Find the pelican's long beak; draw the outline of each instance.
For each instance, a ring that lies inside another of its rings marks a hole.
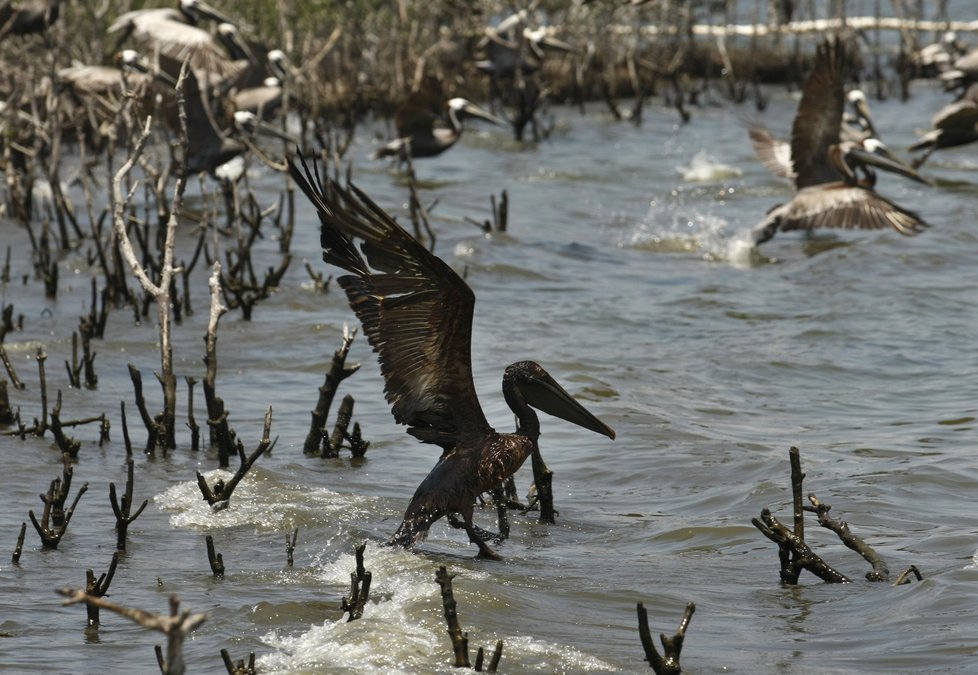
[[[569,53],[577,53],[578,49],[574,46],[564,41],[545,35],[539,42],[540,46],[550,49],[552,49]]]
[[[272,137],[289,142],[294,145],[298,145],[298,140],[294,137],[286,133],[281,129],[260,119],[254,113],[243,111],[239,111],[234,114],[234,122],[236,127],[244,133],[248,135],[260,135]]]
[[[541,411],[613,439],[615,438],[615,432],[586,409],[545,372],[528,380],[524,380],[519,383],[518,387],[526,402],[531,406]]]
[[[477,117],[490,122],[499,126],[507,127],[508,123],[499,118],[482,108],[470,102],[467,102],[460,110],[468,116]]]
[[[848,155],[858,161],[870,166],[897,174],[926,185],[932,185],[929,181],[918,174],[916,170],[899,158],[880,142],[876,141],[869,148],[863,147],[856,147],[850,150]]]
[[[126,49],[116,54],[114,61],[119,68],[125,70],[152,75],[160,80],[171,86],[175,86],[177,81],[173,76],[158,67],[153,67],[146,58],[139,53],[130,49]]]

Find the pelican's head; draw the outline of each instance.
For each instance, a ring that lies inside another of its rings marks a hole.
[[[457,97],[449,100],[446,105],[449,111],[449,115],[459,122],[466,116],[478,117],[497,125],[502,126],[506,126],[506,122],[487,111],[464,98]]]
[[[913,168],[898,157],[878,138],[870,137],[859,143],[844,143],[839,146],[846,164],[868,166],[898,174],[915,181],[930,186],[930,182],[918,174]]]
[[[616,437],[615,432],[586,409],[552,378],[543,367],[533,361],[522,361],[509,365],[504,374],[504,392],[507,388],[507,382],[513,386],[527,405],[613,439]]]
[[[266,56],[269,69],[280,81],[284,81],[288,78],[289,64],[289,60],[283,51],[279,49],[274,49],[267,52]]]
[[[853,107],[856,113],[857,121],[860,126],[871,135],[876,136],[876,131],[873,124],[866,96],[862,90],[857,88],[849,91],[846,96],[847,100]]]

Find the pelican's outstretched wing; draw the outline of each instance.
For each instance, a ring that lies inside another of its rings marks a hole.
[[[791,148],[788,142],[778,139],[771,135],[767,128],[759,124],[754,124],[747,129],[755,154],[761,163],[772,173],[777,176],[790,179],[795,179],[791,157]]]
[[[927,224],[915,212],[902,208],[871,190],[858,186],[849,186],[842,183],[835,183],[825,186],[819,186],[800,190],[789,203],[772,211],[770,215],[777,214],[780,219],[779,229],[783,231],[822,228],[861,229],[893,229],[904,235],[914,235],[927,228]]]
[[[423,441],[449,449],[455,445],[461,432],[491,430],[481,409],[473,383],[470,352],[474,294],[467,284],[442,260],[431,253],[353,184],[344,189],[335,181],[311,171],[300,155],[301,167],[290,161],[290,174],[317,209],[321,223],[321,242],[324,260],[353,273],[338,279],[374,350],[378,353],[385,382],[385,394],[397,422],[410,426],[409,433]],[[360,239],[360,251],[353,243]]]
[[[830,39],[819,45],[816,52],[815,65],[804,86],[801,100],[792,126],[791,143],[791,156],[797,189],[840,179],[840,173],[832,166],[827,153],[829,146],[839,142],[845,101],[844,86],[849,60],[843,43],[837,39]]]

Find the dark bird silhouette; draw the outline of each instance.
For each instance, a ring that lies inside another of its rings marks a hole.
[[[399,136],[375,151],[373,158],[396,157],[406,161],[407,156],[417,158],[437,156],[452,147],[462,135],[462,122],[465,117],[477,117],[504,127],[506,123],[480,107],[463,98],[458,97],[443,101],[431,98],[431,92],[422,90],[412,95],[396,112],[395,123]],[[436,112],[441,107],[446,113],[448,126],[444,125],[441,115]]]
[[[245,111],[224,113],[215,105],[202,87],[192,68],[187,68],[182,84],[186,117],[187,139],[186,170],[191,174],[206,172],[216,179],[234,183],[244,174],[246,153],[256,149],[252,139],[259,134],[294,143],[295,139],[261,120],[255,114]],[[146,73],[152,72],[157,81],[169,87],[169,101],[174,102],[173,88],[178,82],[183,64],[160,54],[154,68],[130,49],[127,62],[130,67]],[[164,123],[178,133],[181,129],[176,105],[164,108]]]
[[[485,541],[486,534],[472,524],[475,499],[512,475],[538,447],[540,425],[533,407],[614,439],[615,433],[578,403],[536,362],[523,361],[507,366],[503,379],[503,397],[518,419],[515,434],[498,434],[488,423],[476,396],[470,358],[471,330],[475,298],[471,289],[444,261],[432,254],[353,184],[345,189],[334,181],[292,161],[290,174],[319,212],[324,260],[351,273],[338,279],[374,350],[378,353],[385,384],[385,395],[396,421],[407,426],[409,435],[444,449],[438,463],[419,486],[391,543],[406,546],[424,540],[432,523],[445,516],[461,513],[469,540],[480,548],[480,557],[498,558]],[[359,251],[353,240],[361,240]]]
[[[876,193],[874,167],[897,173],[925,183],[913,170],[892,156],[878,140],[870,139],[861,141],[843,140],[842,135],[843,110],[845,105],[844,85],[850,64],[844,44],[836,39],[819,44],[813,70],[805,84],[792,129],[790,155],[796,192],[791,201],[771,209],[763,221],[750,231],[754,245],[766,242],[779,231],[809,230],[826,227],[852,229],[893,229],[904,235],[915,234],[928,226],[917,214],[899,206]],[[858,178],[857,170],[864,175]]]
[[[59,18],[61,0],[23,0],[19,2],[12,0],[1,0],[0,5],[0,41],[9,35],[25,35],[43,32]]]
[[[925,134],[908,149],[912,152],[923,150],[924,154],[914,160],[914,166],[921,166],[934,151],[968,144],[978,141],[978,82],[970,85],[959,99],[947,105],[935,114],[932,120],[932,130]]]

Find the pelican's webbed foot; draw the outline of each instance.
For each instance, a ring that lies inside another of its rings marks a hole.
[[[468,535],[470,542],[476,544],[480,548],[476,558],[495,560],[500,561],[504,559],[496,553],[486,542],[487,539],[491,539],[498,536],[474,525],[469,519],[463,519],[463,521],[459,521],[455,514],[447,514],[446,519],[452,527],[465,530]]]
[[[479,548],[479,552],[477,558],[500,561],[504,559],[496,553],[476,532],[476,527],[469,524],[465,524],[465,529],[471,542],[476,544]]]
[[[486,541],[491,540],[496,542],[500,542],[504,539],[501,534],[486,530],[473,524],[467,526],[465,522],[458,519],[455,514],[450,514],[445,517],[451,527],[458,529],[465,529],[467,532],[469,526],[481,540]]]

